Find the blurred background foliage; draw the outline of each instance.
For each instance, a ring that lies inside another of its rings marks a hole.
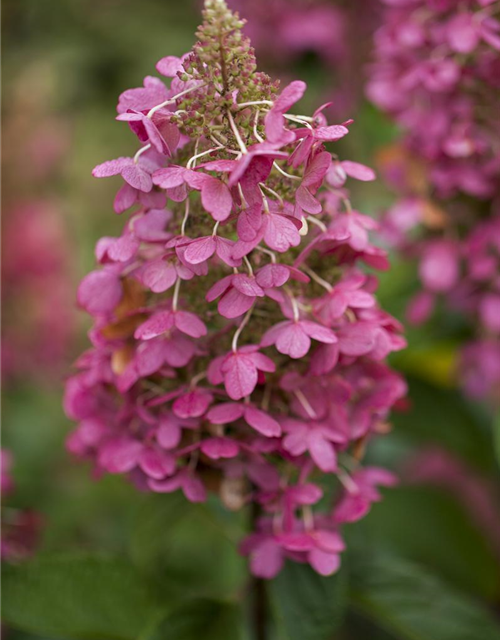
[[[213,502],[201,507],[186,504],[180,496],[142,495],[119,478],[91,479],[89,467],[73,462],[63,448],[69,425],[61,410],[62,377],[85,344],[86,321],[73,308],[77,282],[93,265],[93,244],[102,235],[117,235],[121,223],[112,212],[114,181],[93,181],[89,173],[96,163],[131,152],[134,142],[113,118],[118,94],[126,88],[139,85],[163,55],[180,55],[191,47],[200,3],[187,0],[3,0],[3,223],[5,243],[7,227],[15,226],[20,203],[48,203],[55,213],[66,254],[59,273],[68,283],[65,326],[55,328],[55,341],[61,331],[70,331],[64,354],[53,368],[37,366],[33,356],[23,368],[4,375],[3,446],[13,452],[15,492],[8,500],[8,509],[35,509],[44,519],[36,558],[16,567],[5,566],[4,614],[11,640],[94,638],[172,640],[249,638],[251,602],[245,564],[236,551],[248,514],[228,515]],[[271,637],[301,640],[345,639],[486,640],[500,637],[493,619],[500,603],[500,510],[492,418],[488,409],[466,401],[455,388],[453,376],[454,350],[464,331],[456,317],[437,316],[430,327],[408,330],[409,348],[392,362],[409,377],[409,401],[394,417],[394,432],[372,445],[368,459],[399,471],[403,480],[363,522],[346,528],[350,548],[339,575],[325,580],[300,567],[290,566],[267,588],[273,619]],[[358,97],[338,119],[355,118],[352,133],[338,146],[342,155],[376,166],[379,150],[392,142],[398,132],[382,115]],[[381,279],[382,304],[400,319],[417,279],[410,264],[395,264]],[[36,323],[29,324],[30,307],[22,296],[48,297],[42,280],[33,294],[22,290],[4,292],[4,340],[9,340],[9,327],[24,325],[31,336],[38,334]],[[337,81],[333,69],[321,65],[315,52],[306,52],[293,61],[301,77],[309,83],[315,100]],[[375,216],[392,200],[381,181],[359,186],[353,198],[359,209]],[[369,2],[329,2],[361,10]],[[363,63],[351,73],[362,83]],[[264,68],[273,68],[273,58],[262,59]],[[290,76],[290,67],[278,72]]]

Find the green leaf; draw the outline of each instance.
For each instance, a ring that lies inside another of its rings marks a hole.
[[[499,565],[489,541],[474,523],[470,513],[449,493],[427,486],[400,486],[387,491],[382,502],[375,505],[362,524],[379,548],[385,548],[408,559],[423,563],[459,589],[466,590],[486,599],[494,600],[498,592]],[[425,523],[425,526],[416,526],[416,523]],[[411,504],[411,517],[407,516]]]
[[[157,617],[158,608],[134,568],[122,559],[98,557],[87,555],[62,555],[41,558],[16,566],[4,566],[3,571],[3,620],[8,624],[28,632],[72,640],[88,639],[105,640],[136,640],[144,629]]]
[[[497,640],[500,636],[500,626],[489,612],[473,600],[456,591],[417,565],[390,556],[378,555],[364,560],[357,566],[352,579],[350,601],[355,611],[371,619],[376,625],[389,632],[399,640]]]
[[[330,640],[335,632],[342,622],[346,606],[346,583],[343,570],[332,577],[324,577],[317,574],[309,566],[288,562],[281,572],[270,584],[271,602],[280,636],[287,640]]]
[[[179,607],[163,621],[148,640],[241,640],[243,628],[241,612],[237,606],[231,603],[207,599],[196,599]]]
[[[182,495],[174,494],[170,496],[152,496],[144,505],[135,521],[131,534],[130,547],[133,561],[147,578],[149,584],[155,584],[155,589],[162,592],[169,601],[183,600],[187,597],[206,598],[221,598],[230,597],[242,587],[247,577],[246,561],[238,552],[237,545],[243,534],[237,522],[238,514],[219,514],[210,502],[205,505],[189,504]]]

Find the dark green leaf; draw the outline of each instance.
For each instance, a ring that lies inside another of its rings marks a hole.
[[[125,560],[81,555],[60,555],[42,558],[17,566],[5,566],[3,572],[3,619],[8,624],[33,633],[69,639],[124,640],[136,640],[144,629],[155,619],[158,610],[136,571]]]
[[[378,626],[388,631],[399,640],[497,640],[500,636],[500,626],[489,612],[473,600],[456,591],[415,564],[388,556],[373,556],[357,564],[352,581],[350,599],[355,611],[368,617]]]
[[[314,572],[309,566],[288,562],[282,572],[270,583],[270,592],[272,605],[278,629],[281,637],[287,640],[330,640],[342,621],[346,605],[346,584],[343,570],[332,577],[323,577]]]
[[[242,636],[242,617],[239,609],[235,604],[206,599],[198,599],[183,605],[177,609],[163,621],[148,640],[240,640]]]

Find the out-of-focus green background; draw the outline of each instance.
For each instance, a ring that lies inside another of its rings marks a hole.
[[[89,173],[96,163],[131,152],[136,142],[123,125],[114,120],[118,93],[139,84],[163,55],[181,55],[191,47],[199,17],[199,2],[187,0],[3,0],[3,242],[22,242],[23,230],[16,229],[20,205],[49,210],[56,231],[43,240],[46,256],[59,255],[55,274],[30,286],[22,251],[3,246],[23,282],[4,291],[4,345],[13,337],[21,364],[4,372],[3,447],[13,452],[15,491],[6,502],[5,509],[35,509],[43,518],[38,553],[46,569],[34,569],[8,598],[7,638],[153,638],[154,623],[147,629],[141,624],[152,615],[148,592],[173,607],[187,593],[195,597],[157,637],[168,640],[217,637],[221,640],[241,637],[228,604],[245,598],[246,567],[235,548],[245,526],[243,517],[228,516],[213,504],[195,509],[176,497],[141,495],[119,477],[92,478],[88,466],[74,462],[64,450],[64,440],[71,427],[61,409],[63,379],[73,359],[85,348],[88,320],[74,308],[77,281],[93,266],[93,246],[101,235],[118,235],[123,222],[112,211],[115,181],[94,181]],[[489,410],[466,401],[455,388],[452,372],[455,346],[465,330],[456,318],[439,316],[429,328],[409,331],[410,348],[393,360],[410,382],[410,404],[394,417],[394,432],[371,447],[370,460],[398,470],[404,479],[400,487],[389,491],[363,523],[351,526],[352,545],[367,552],[369,563],[373,562],[373,588],[382,598],[350,595],[336,583],[326,598],[332,609],[320,614],[333,619],[339,599],[347,599],[350,605],[338,637],[355,640],[384,638],[481,640],[493,635],[463,635],[451,618],[464,612],[474,621],[478,602],[482,612],[498,610],[500,539],[498,475]],[[343,156],[374,165],[379,150],[397,135],[391,124],[360,98],[359,85],[350,108],[356,123],[341,150]],[[347,76],[309,50],[276,71],[288,77],[294,65],[318,101]],[[400,319],[416,281],[411,265],[399,264],[381,279],[382,303]],[[43,308],[55,280],[64,282],[55,315],[62,314],[65,324],[41,334],[33,310]],[[375,215],[391,201],[391,193],[379,184],[359,186],[354,200],[360,210]],[[54,591],[36,603],[37,571],[51,571],[53,554],[67,553],[68,581],[48,575]],[[292,573],[269,590],[280,614],[293,620],[293,608],[287,598],[289,585],[300,579]],[[97,585],[79,565],[81,558],[94,553],[110,564]],[[34,354],[41,341],[64,341],[56,360],[41,365]],[[95,589],[95,600],[89,604],[93,616],[80,614],[76,601]],[[314,639],[299,623],[295,632],[287,628],[275,637]],[[362,85],[365,41],[351,76]],[[410,469],[428,469],[434,460],[428,482],[410,480]],[[301,601],[314,617],[315,592],[306,590]],[[375,581],[381,566],[393,568],[389,578]],[[263,56],[263,67],[271,70],[278,60]],[[37,620],[53,608],[41,633]],[[331,0],[330,4],[352,9],[352,3]],[[67,621],[57,616],[58,604],[66,613]],[[398,560],[380,561],[380,552]],[[196,628],[181,622],[200,619]],[[29,251],[37,254],[36,235]],[[109,614],[115,601],[121,610]],[[36,223],[46,228],[42,213]],[[101,635],[92,635],[94,621]],[[395,616],[392,605],[404,613]],[[479,616],[475,628],[482,634]],[[138,584],[146,576],[147,587]]]

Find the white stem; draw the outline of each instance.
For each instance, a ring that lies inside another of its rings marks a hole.
[[[310,275],[317,283],[324,287],[327,291],[331,292],[333,288],[327,281],[322,278],[311,269],[309,267],[303,266],[303,271],[304,271]]]
[[[181,236],[185,236],[185,230],[190,211],[190,205],[189,194],[186,198],[185,205],[185,212],[181,227]]]
[[[294,391],[297,398],[311,419],[316,419],[317,415],[312,407],[306,397],[300,389]]]
[[[139,159],[141,155],[151,148],[152,145],[150,144],[145,145],[145,146],[138,150],[133,159],[134,163],[136,163],[137,164]]]
[[[248,322],[252,314],[253,310],[253,305],[248,311],[245,317],[234,334],[232,342],[232,351],[235,353],[237,350],[237,345],[239,337],[242,331]]]
[[[273,167],[279,171],[282,175],[292,180],[299,181],[303,180],[299,176],[295,176],[288,173],[281,168],[275,160],[273,163]]]
[[[217,221],[213,228],[212,237],[215,237],[217,234],[217,232],[220,222],[221,221]]]
[[[267,105],[272,107],[274,103],[272,101],[266,100],[262,100],[258,101],[252,101],[244,103],[241,103],[237,105],[240,108],[244,108],[249,106],[258,105]]]
[[[243,256],[243,259],[248,270],[250,276],[253,276],[253,270],[250,262],[247,257],[248,256]]]
[[[325,224],[320,220],[312,216],[308,216],[307,219],[310,223],[311,222],[317,226],[321,229],[323,233],[327,232],[327,228]]]
[[[195,155],[190,158],[186,166],[188,169],[192,167],[193,163],[198,159],[215,151],[219,150],[224,149],[224,146],[220,145],[218,146],[210,149]]]
[[[231,128],[240,148],[241,152],[244,154],[248,153],[246,146],[243,141],[237,127],[233,117],[230,111],[228,109],[227,113]]]
[[[179,294],[181,279],[178,277],[175,284],[173,300],[172,304],[172,308],[174,312],[177,311]]]
[[[159,104],[154,107],[148,112],[147,117],[150,118],[159,110],[171,104],[174,104],[179,98],[192,92],[200,89],[206,86],[209,83],[203,83],[205,84],[198,85],[185,90],[163,102]]]
[[[279,201],[282,206],[283,204],[283,198],[274,190],[263,183],[259,183],[259,186],[265,189],[275,197]]]

